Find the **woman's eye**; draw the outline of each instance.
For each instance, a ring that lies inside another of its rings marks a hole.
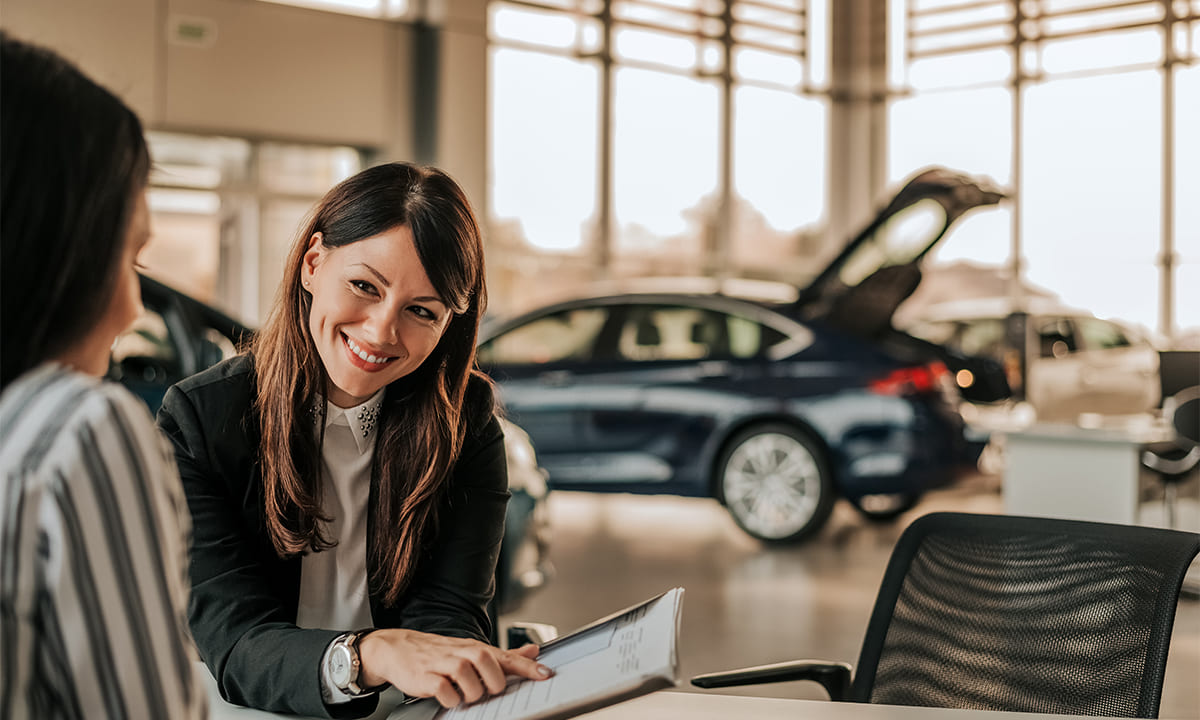
[[[354,288],[362,292],[370,294],[374,294],[375,290],[374,286],[368,282],[359,280],[355,280],[350,282]]]
[[[437,318],[436,314],[426,308],[418,306],[414,306],[412,309],[413,312],[423,319],[430,320],[436,320]]]

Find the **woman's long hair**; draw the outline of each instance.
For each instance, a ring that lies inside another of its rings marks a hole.
[[[0,323],[5,339],[0,357],[0,390],[38,364],[61,355],[96,323],[111,302],[135,199],[147,184],[150,162],[140,120],[123,102],[52,51],[14,39],[0,31],[0,239]]]
[[[265,493],[265,521],[276,552],[284,557],[331,547],[324,531],[320,453],[311,412],[324,413],[327,378],[308,326],[312,297],[302,286],[301,269],[310,238],[319,232],[326,247],[341,247],[406,224],[411,230],[417,253],[433,286],[454,313],[436,348],[420,367],[386,388],[372,470],[379,482],[370,514],[372,534],[368,563],[371,587],[391,606],[397,602],[413,574],[423,543],[436,532],[436,507],[442,489],[461,448],[469,420],[492,408],[464,408],[467,384],[474,371],[476,335],[486,300],[483,248],[478,225],[465,194],[451,178],[440,170],[393,162],[370,168],[338,184],[322,199],[289,253],[285,276],[271,313],[252,346],[257,383],[256,408],[262,432],[261,467]]]

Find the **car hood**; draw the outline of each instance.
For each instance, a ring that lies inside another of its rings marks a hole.
[[[859,336],[873,337],[890,328],[893,315],[902,302],[911,295],[921,280],[920,264],[960,218],[975,208],[997,204],[1007,196],[1005,191],[989,179],[973,177],[943,167],[929,167],[912,176],[877,215],[810,284],[800,289],[794,309],[804,319],[820,321]]]

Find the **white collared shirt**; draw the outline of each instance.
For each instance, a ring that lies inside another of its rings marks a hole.
[[[321,511],[332,519],[326,529],[335,546],[326,550],[305,555],[302,560],[297,626],[347,631],[373,627],[367,584],[367,518],[373,453],[378,432],[379,413],[384,391],[380,390],[363,404],[344,409],[327,402],[323,443],[321,449],[324,484]],[[322,662],[322,678],[327,702],[343,702],[351,699],[337,690],[327,675],[327,663]],[[314,429],[320,438],[320,427]]]

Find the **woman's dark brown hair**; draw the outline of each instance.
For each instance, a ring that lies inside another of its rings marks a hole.
[[[122,101],[51,50],[25,43],[0,32],[0,249],[0,322],[4,339],[0,356],[0,390],[30,369],[61,354],[98,320],[112,298],[134,202],[147,183],[150,161],[140,121]]]
[[[369,575],[372,591],[381,592],[385,603],[394,606],[411,578],[424,541],[436,530],[436,508],[441,490],[461,449],[468,420],[492,408],[465,408],[467,381],[474,375],[476,335],[486,301],[483,249],[478,225],[465,194],[451,178],[440,170],[395,162],[369,168],[335,186],[321,201],[290,251],[284,279],[271,313],[252,346],[257,384],[256,408],[262,433],[261,457],[267,529],[280,557],[329,548],[321,508],[322,486],[320,455],[310,411],[324,412],[327,379],[308,326],[312,297],[302,286],[301,266],[310,238],[319,232],[326,247],[341,247],[406,224],[410,228],[419,258],[433,286],[454,313],[439,343],[420,368],[386,388],[372,469],[378,483],[370,510]]]

